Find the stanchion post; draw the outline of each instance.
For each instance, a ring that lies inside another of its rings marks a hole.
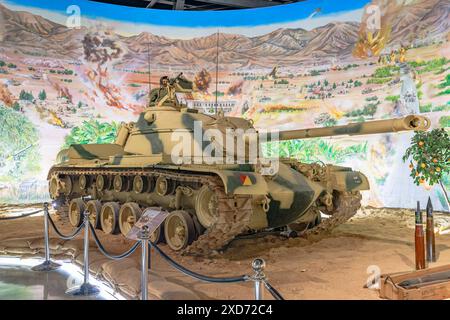
[[[95,286],[89,283],[89,211],[85,209],[83,218],[84,228],[84,281],[82,285],[68,289],[66,292],[66,294],[77,296],[86,296],[95,295],[99,293],[100,291],[97,286]]]
[[[36,271],[52,271],[57,269],[61,266],[60,265],[50,260],[49,236],[49,229],[48,225],[49,213],[49,205],[46,201],[44,204],[44,243],[45,257],[45,261],[41,264],[38,265],[31,268],[31,270]]]
[[[260,258],[256,258],[252,263],[252,268],[255,273],[252,278],[255,283],[255,300],[262,300],[263,298],[263,290],[264,286],[263,283],[266,277],[265,276],[264,271],[263,273],[265,266],[265,261]]]
[[[142,254],[141,259],[141,300],[148,300],[148,280],[149,258],[150,258],[149,251],[150,251],[148,247],[150,235],[147,225],[144,225],[140,231],[139,236],[141,243],[141,250]]]

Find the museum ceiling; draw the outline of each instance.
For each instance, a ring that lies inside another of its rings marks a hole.
[[[194,11],[207,10],[212,11],[223,10],[244,9],[265,7],[298,2],[305,0],[93,0],[93,1],[134,7],[171,10],[183,10]]]

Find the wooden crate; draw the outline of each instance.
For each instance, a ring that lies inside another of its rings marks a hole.
[[[398,300],[433,300],[450,299],[450,279],[449,281],[421,286],[420,288],[413,288],[407,289],[397,285],[406,280],[418,277],[431,275],[435,273],[450,271],[450,265],[437,267],[418,271],[389,274],[383,274],[380,278],[380,297],[385,299]]]

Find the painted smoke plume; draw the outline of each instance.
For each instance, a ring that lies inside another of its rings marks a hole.
[[[84,59],[89,68],[86,74],[87,77],[95,87],[94,95],[98,97],[101,96],[106,105],[123,109],[125,107],[121,101],[121,97],[122,95],[119,86],[117,86],[110,81],[109,70],[111,69],[114,62],[121,58],[123,51],[116,38],[117,36],[113,33],[109,31],[99,31],[86,34],[82,41],[84,54]]]

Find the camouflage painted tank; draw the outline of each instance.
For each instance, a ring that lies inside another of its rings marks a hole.
[[[57,157],[57,164],[50,169],[48,176],[50,193],[61,212],[67,212],[71,225],[78,226],[82,223],[81,213],[86,209],[90,211],[91,222],[106,233],[126,235],[145,209],[151,206],[160,206],[171,212],[162,227],[153,234],[153,241],[165,241],[173,250],[196,254],[207,254],[223,248],[238,235],[270,229],[283,228],[312,232],[328,230],[352,217],[360,206],[361,196],[360,191],[369,189],[368,179],[361,173],[348,168],[331,165],[302,163],[292,159],[279,159],[277,170],[268,170],[276,159],[269,160],[256,156],[256,162],[248,156],[237,157],[240,142],[236,140],[232,150],[216,139],[205,140],[196,138],[196,126],[200,125],[201,134],[205,134],[211,129],[224,133],[228,130],[253,130],[252,122],[241,118],[207,115],[188,108],[184,102],[192,89],[192,83],[181,77],[164,82],[165,89],[152,93],[152,105],[139,115],[138,121],[122,125],[114,144],[98,144],[74,145],[60,152]],[[328,128],[318,128],[280,132],[277,139],[284,140],[343,135],[353,135],[392,132],[408,130],[426,130],[429,126],[428,118],[412,115],[404,118],[351,124]],[[229,160],[218,164],[207,161],[203,154],[213,142],[217,148],[214,157]],[[186,137],[189,152],[175,153],[183,157],[174,159],[174,149],[180,149],[180,143]],[[244,139],[243,148],[250,149],[252,139],[235,135],[233,139]],[[91,195],[93,200],[83,203],[82,195]],[[321,221],[321,212],[330,217]]]

